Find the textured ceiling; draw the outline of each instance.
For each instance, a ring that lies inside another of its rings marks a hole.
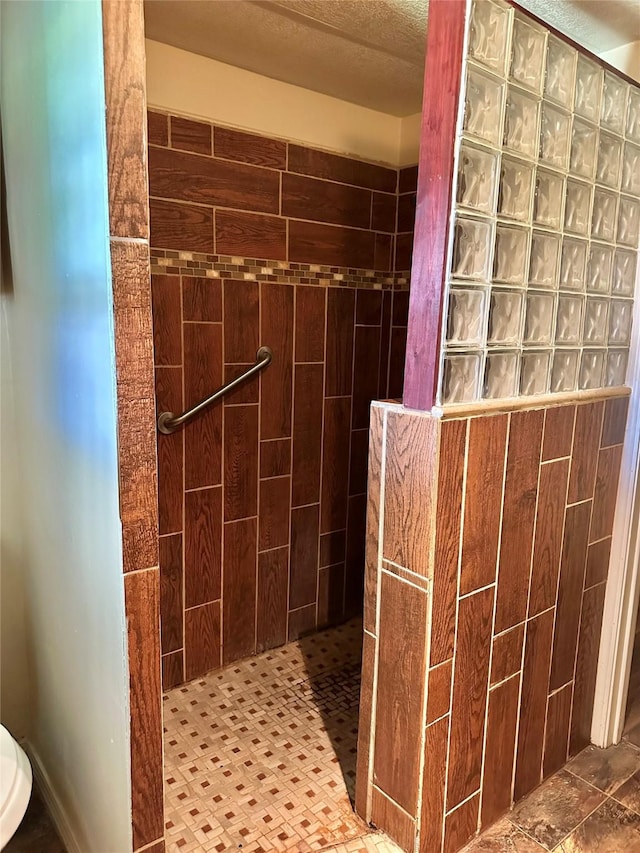
[[[145,0],[146,33],[149,38],[255,72],[397,116],[407,116],[421,109],[422,73],[428,0]],[[600,52],[640,39],[640,0],[520,0],[524,6],[590,50]]]

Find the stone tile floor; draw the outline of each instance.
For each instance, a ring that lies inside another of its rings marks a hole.
[[[66,849],[59,837],[47,808],[36,787],[34,786],[29,804],[23,820],[14,835],[3,849],[3,853],[66,853]]]

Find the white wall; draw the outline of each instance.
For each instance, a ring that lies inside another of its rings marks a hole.
[[[609,63],[619,70],[636,80],[640,83],[640,39],[617,48],[599,53],[601,58]]]
[[[112,301],[108,235],[107,183],[101,6],[99,0],[44,2],[1,3],[1,102],[6,170],[8,222],[15,292],[4,330],[3,370],[10,354],[14,378],[16,436],[6,452],[14,457],[23,510],[23,544],[20,569],[24,583],[26,639],[31,663],[29,749],[43,776],[70,848],[86,853],[126,853],[131,850],[128,689],[116,446],[116,405]],[[3,681],[20,683],[22,662],[2,673]],[[16,595],[16,618],[21,605]]]

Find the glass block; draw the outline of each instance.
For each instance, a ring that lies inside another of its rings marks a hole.
[[[589,257],[587,267],[586,285],[589,292],[608,293],[610,287],[613,257],[613,248],[596,244],[592,244],[589,251]]]
[[[622,169],[622,191],[636,196],[640,196],[640,147],[636,146],[629,142],[625,142]]]
[[[529,220],[533,177],[533,167],[523,162],[503,156],[501,164],[500,179],[498,198],[498,213],[502,216],[524,221]]]
[[[560,289],[583,290],[585,286],[585,271],[587,255],[587,243],[579,240],[564,237],[562,247],[560,278]]]
[[[640,202],[621,195],[618,214],[617,237],[618,242],[634,248],[638,247],[638,239],[640,228]]]
[[[482,357],[481,353],[470,353],[466,354],[448,354],[444,361],[443,398],[443,403],[454,403],[475,401],[479,395],[480,376]]]
[[[489,353],[486,358],[483,397],[493,399],[511,397],[515,396],[517,392],[518,382],[519,356],[517,352]]]
[[[570,119],[568,115],[553,107],[543,101],[542,108],[540,143],[540,157],[549,164],[561,169],[566,169],[569,145],[570,127]]]
[[[527,300],[524,340],[527,344],[543,345],[552,343],[555,306],[555,298],[553,294],[528,291]]]
[[[552,288],[557,287],[561,244],[559,235],[542,232],[534,231],[532,237],[528,283],[537,287]]]
[[[573,102],[573,91],[577,54],[575,50],[559,39],[549,35],[548,42],[545,87],[545,95],[565,107],[571,109]]]
[[[463,143],[460,150],[458,171],[457,194],[457,202],[459,206],[467,207],[487,213],[492,213],[495,208],[495,204],[497,173],[497,155]]]
[[[579,344],[581,340],[582,322],[582,312],[583,300],[580,296],[560,295],[558,301],[555,341],[559,344]]]
[[[528,261],[528,232],[523,229],[499,225],[496,228],[496,242],[494,258],[494,266],[493,281],[515,285],[524,285]]]
[[[601,350],[584,350],[582,355],[579,378],[579,388],[582,390],[598,388],[602,387],[602,380],[604,368],[605,356],[605,351]]]
[[[573,123],[570,159],[570,169],[574,173],[593,180],[596,166],[596,156],[598,136],[597,128],[576,118]]]
[[[521,361],[520,391],[521,395],[533,395],[546,393],[548,389],[549,375],[549,369],[551,361],[551,351],[535,351],[522,353]]]
[[[485,317],[486,293],[480,288],[461,288],[452,286],[449,293],[449,299],[447,339],[449,344],[454,345],[478,346],[483,343],[485,324]]]
[[[532,158],[536,156],[538,121],[538,100],[533,96],[509,86],[507,94],[505,113],[504,143],[506,147]]]
[[[578,58],[576,77],[574,109],[577,114],[594,122],[599,121],[603,74],[601,67],[580,54]]]
[[[615,189],[619,183],[621,154],[622,148],[621,141],[616,137],[601,131],[599,143],[596,177],[597,181]]]
[[[627,96],[628,88],[627,84],[616,75],[606,70],[604,77],[604,81],[601,112],[601,124],[618,134],[622,134],[624,130]]]
[[[453,277],[481,280],[488,280],[491,233],[491,224],[481,220],[475,220],[458,217],[455,224],[455,229],[452,268]]]
[[[472,7],[469,37],[469,54],[476,60],[491,68],[499,73],[504,74],[508,35],[510,13],[508,9],[489,0],[475,0]]]
[[[521,325],[523,294],[519,292],[493,289],[491,295],[489,317],[488,342],[492,344],[509,345],[515,345],[519,342]]]
[[[612,292],[618,295],[623,295],[633,296],[635,287],[636,268],[637,258],[636,253],[622,249],[616,249],[614,257],[613,272]]]
[[[615,233],[616,211],[616,205],[617,199],[616,195],[607,191],[596,188],[594,192],[594,197],[591,232],[593,237],[608,241],[613,241]]]
[[[577,375],[579,356],[579,351],[575,350],[556,350],[553,359],[553,365],[551,379],[551,391],[555,393],[574,390],[576,386]]]
[[[640,142],[640,91],[632,87],[629,91],[628,108],[626,126],[626,136],[633,141]]]
[[[564,227],[566,231],[578,234],[587,235],[589,231],[589,221],[591,197],[591,188],[588,184],[569,179],[568,178],[566,186],[566,192],[564,222]]]
[[[535,223],[559,230],[561,226],[562,208],[564,197],[564,180],[560,175],[538,168],[536,175],[533,218]]]
[[[589,297],[586,302],[585,311],[585,319],[583,335],[583,343],[592,345],[607,344],[607,323],[609,300]]]
[[[628,350],[608,350],[607,357],[605,379],[605,384],[609,387],[624,385],[626,377],[628,358]]]
[[[511,77],[523,85],[537,93],[541,92],[544,71],[545,49],[545,36],[544,31],[533,26],[528,22],[516,15],[514,19],[512,38],[512,48]]]
[[[626,345],[630,343],[633,309],[633,300],[611,300],[610,306],[609,331],[608,343],[616,345]]]
[[[465,105],[464,128],[466,132],[495,145],[499,143],[501,136],[502,103],[504,84],[500,81],[474,70],[469,70],[467,78],[467,85]]]

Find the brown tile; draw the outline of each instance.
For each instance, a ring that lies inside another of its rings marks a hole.
[[[412,850],[415,842],[416,828],[415,822],[404,812],[398,807],[396,803],[374,786],[372,794],[371,811],[371,822],[375,826],[383,829],[386,835],[398,843],[403,850]]]
[[[263,480],[260,483],[259,518],[259,550],[267,550],[286,545],[289,541],[290,500],[291,478],[288,476]]]
[[[398,191],[400,194],[415,191],[417,185],[418,173],[418,165],[403,167],[403,168],[399,170],[398,179]]]
[[[640,770],[631,776],[617,788],[613,791],[612,795],[617,801],[621,803],[629,809],[640,815]]]
[[[287,642],[287,590],[288,584],[289,550],[286,546],[258,555],[257,616],[257,652],[273,648]]]
[[[350,397],[335,397],[325,400],[323,458],[321,486],[321,521],[320,532],[325,533],[346,528],[348,485],[349,446],[345,438],[349,433],[351,402]]]
[[[288,167],[289,171],[371,189],[392,193],[396,192],[397,176],[396,170],[368,163],[358,160],[340,156],[297,145],[290,144]]]
[[[215,213],[215,245],[217,254],[236,255],[246,257],[265,258],[281,260],[286,258],[286,219],[275,216],[217,209]]]
[[[368,478],[368,489],[366,515],[364,585],[364,595],[363,618],[365,630],[375,631],[378,564],[379,556],[379,529],[381,486],[381,468],[384,412],[382,408],[373,406],[372,410],[369,443]]]
[[[342,530],[320,535],[320,562],[319,564],[321,568],[333,565],[344,561],[346,552],[346,531]]]
[[[366,525],[367,499],[366,493],[348,498],[348,505],[346,548],[345,606],[349,616],[361,613],[363,608]]]
[[[221,663],[220,634],[220,600],[185,611],[185,677],[188,681],[203,675],[207,672],[220,667]]]
[[[398,199],[398,221],[397,228],[398,232],[413,232],[415,223],[416,203],[416,193],[401,194]]]
[[[575,754],[588,745],[591,740],[591,728],[593,713],[597,670],[605,595],[605,584],[584,591],[583,598],[576,666],[571,722],[570,753]]]
[[[183,644],[183,568],[182,537],[181,533],[159,538],[160,598],[161,650],[163,655],[181,649]]]
[[[546,409],[543,446],[542,451],[542,461],[566,457],[571,454],[576,407],[572,405],[561,405]]]
[[[441,424],[436,517],[438,521],[436,529],[433,583],[433,602],[430,662],[432,666],[452,656],[454,651],[458,562],[459,557],[463,476],[465,460],[465,451],[468,420],[451,420]]]
[[[595,849],[601,853],[638,853],[640,849],[640,816],[609,799],[582,823],[556,848],[559,853],[587,853]]]
[[[184,571],[185,593],[185,606],[189,608],[220,598],[222,519],[222,487],[214,487],[185,493],[185,560]]]
[[[382,318],[383,291],[358,289],[356,292],[356,325],[380,326]]]
[[[224,358],[226,363],[247,364],[255,362],[257,349],[260,345],[259,338],[259,294],[257,282],[230,280],[226,280],[224,284],[224,325],[225,329]]]
[[[324,627],[337,623],[341,618],[344,611],[345,571],[345,563],[337,564],[319,570],[318,577],[318,628]]]
[[[183,478],[183,433],[179,431],[171,435],[157,434],[158,474],[158,505],[159,531],[161,535],[182,530],[183,524],[182,510]],[[171,411],[180,413],[183,409],[182,388],[182,370],[178,368],[155,368],[156,386],[157,412]]]
[[[408,322],[409,304],[409,291],[394,291],[393,296],[392,326],[407,326]]]
[[[570,683],[560,690],[548,697],[543,770],[543,777],[546,778],[557,771],[566,763],[568,751],[569,733],[569,727],[572,699],[573,685]]]
[[[640,751],[629,743],[622,741],[620,743],[605,749],[601,749],[593,745],[589,746],[569,763],[566,769],[572,774],[607,795],[611,795],[620,785],[624,781],[640,770]]]
[[[502,515],[495,626],[495,631],[500,632],[526,618],[527,612],[530,567],[534,533],[539,467],[543,422],[543,411],[512,412],[510,422]]]
[[[289,173],[284,173],[282,177],[282,215],[289,217],[361,228],[370,228],[372,199],[370,191],[350,186]]]
[[[316,601],[317,589],[319,525],[319,508],[317,504],[294,509],[291,514],[291,549],[289,607],[292,610],[308,605]]]
[[[380,346],[380,330],[376,327],[357,327],[355,331],[355,340],[353,370],[354,379],[353,392],[353,406],[352,429],[366,429],[369,424],[369,410],[371,401],[376,398],[378,386],[378,377]]]
[[[283,476],[291,472],[291,439],[286,438],[260,442],[260,478]]]
[[[609,566],[611,545],[611,537],[608,537],[588,546],[587,557],[587,565],[585,579],[585,588],[588,588],[607,579]]]
[[[374,782],[410,814],[416,814],[420,764],[420,735],[422,727],[422,697],[424,688],[425,658],[425,640],[427,609],[427,594],[383,572],[381,583],[379,650],[375,735]]]
[[[184,668],[183,657],[184,659],[183,649],[162,656],[162,690],[166,691],[184,682]]]
[[[295,396],[293,422],[293,479],[292,506],[301,506],[319,501],[322,445],[323,409],[323,364],[306,364],[295,366]]]
[[[257,521],[255,517],[224,524],[224,549],[223,600],[223,664],[228,663],[254,653],[256,646],[255,619],[256,605]]]
[[[522,666],[522,654],[524,635],[524,624],[520,624],[495,637],[493,643],[491,674],[491,684],[493,685],[503,681],[520,670]]]
[[[154,352],[154,361],[156,365],[180,365],[182,361],[181,310],[181,285],[179,276],[161,275],[153,275],[151,279],[153,322]]]
[[[581,405],[577,407],[572,458],[568,494],[568,503],[573,503],[593,497],[604,407],[603,401]]]
[[[292,642],[310,633],[316,629],[316,602],[312,604],[289,612],[288,617],[288,641]]]
[[[361,429],[359,430],[353,430],[351,434],[351,444],[349,478],[349,491],[350,495],[365,494],[367,487],[367,473],[368,443],[369,433],[368,429]]]
[[[577,643],[583,585],[585,576],[588,530],[591,510],[590,501],[567,508],[556,613],[556,623],[554,639],[550,689],[555,690],[573,678],[576,647]]]
[[[125,575],[124,583],[128,644],[130,705],[133,843],[135,848],[151,842],[163,835],[163,780],[162,776],[163,758],[160,666],[159,607],[159,569],[151,569]]]
[[[494,602],[494,588],[489,588],[459,600],[457,627],[457,646],[454,675],[448,779],[447,806],[449,810],[479,789],[481,779],[482,749],[485,724],[485,707],[489,669],[489,660]]]
[[[220,280],[216,279],[186,276],[182,276],[183,320],[191,321],[222,322],[222,289]]]
[[[391,341],[391,323],[392,291],[383,291],[380,357],[378,398],[387,400],[389,396],[388,391],[389,368]]]
[[[430,853],[441,850],[443,839],[444,795],[446,771],[447,748],[449,729],[449,717],[444,717],[427,727],[425,735],[425,755],[423,775],[423,788],[420,818],[420,853]]]
[[[503,472],[505,464],[505,448],[508,426],[508,415],[471,418],[469,425],[469,438],[466,473],[466,488],[460,576],[460,593],[465,594],[495,581],[497,561],[503,486]]]
[[[596,541],[612,534],[619,477],[623,449],[622,444],[600,450],[598,460],[590,535],[589,540]]]
[[[286,169],[287,147],[286,142],[262,136],[251,134],[216,126],[213,131],[214,135],[214,153],[216,157],[277,169]]]
[[[170,202],[152,198],[149,202],[150,208],[150,246],[157,248],[166,248],[212,254],[214,250],[213,219],[213,210],[205,207]]]
[[[610,399],[606,401],[605,407],[602,436],[601,447],[606,447],[617,444],[621,444],[624,440],[629,404],[629,397],[626,396],[621,398]]]
[[[545,726],[545,716],[549,686],[549,681],[554,615],[553,610],[549,610],[530,620],[527,624],[522,689],[522,693],[514,792],[514,800],[519,800],[536,787],[541,780],[542,757],[544,748]]]
[[[357,814],[368,820],[367,809],[370,757],[370,739],[371,729],[376,641],[374,637],[365,631],[363,638],[361,686],[358,719],[359,723],[358,730],[355,807]]]
[[[553,850],[559,842],[569,834],[572,829],[602,802],[604,795],[566,771],[560,770],[515,807],[510,816],[512,822],[549,851]]]
[[[258,403],[260,399],[260,382],[259,377],[255,376],[254,377],[242,382],[235,390],[227,391],[224,396],[223,401],[223,406],[242,404],[247,404]],[[250,364],[225,364],[224,369],[224,380],[225,384],[245,373],[252,365]]]
[[[150,847],[145,847],[141,853],[165,853],[165,843],[163,839]]]
[[[149,181],[150,195],[154,197],[267,213],[277,213],[279,208],[279,175],[277,171],[184,153],[162,148],[149,148]]]
[[[407,234],[397,234],[395,241],[395,271],[402,271],[410,270],[411,266],[413,249],[413,242],[414,236],[412,232]]]
[[[222,345],[222,326],[218,324],[198,323],[186,323],[183,329],[185,356],[184,372],[185,406],[190,408],[209,396],[223,384]],[[185,447],[185,489],[215,485],[221,482],[222,406],[214,404],[183,428]]]
[[[171,148],[208,155],[212,154],[212,129],[211,125],[177,116],[171,116],[170,122],[171,128]]]
[[[329,225],[293,220],[289,220],[289,261],[296,262],[369,269],[373,268],[375,236],[373,232],[348,228],[343,226]]]
[[[373,230],[395,233],[396,227],[396,207],[397,201],[395,195],[383,193],[373,192],[373,198],[371,216],[371,226]]]
[[[327,288],[322,287],[296,286],[295,291],[296,306],[295,311],[295,332],[296,336],[295,349],[295,361],[300,362],[322,362],[324,358],[325,336],[325,317]]]
[[[445,829],[443,853],[455,853],[477,833],[480,795],[476,794],[464,803],[452,813],[448,814],[445,820]]]
[[[273,361],[263,372],[261,382],[262,387],[260,437],[264,439],[291,437],[292,427],[293,321],[293,287],[271,283],[261,283],[261,342],[271,347],[273,351]]]
[[[258,454],[258,406],[249,405],[228,407],[224,410],[224,520],[228,521],[255,516],[257,512]]]
[[[168,146],[168,115],[148,110],[147,115],[147,125],[148,143],[153,145]]]
[[[389,398],[401,400],[403,396],[404,378],[405,363],[407,336],[407,330],[403,327],[392,327],[391,332],[388,381],[387,394]]]
[[[503,683],[490,692],[487,719],[487,728],[482,795],[481,822],[483,827],[492,823],[511,807],[511,790],[518,718],[520,676],[516,675]]]
[[[394,239],[391,234],[376,234],[374,244],[374,254],[373,269],[377,271],[391,271],[392,267],[392,263]]]
[[[450,708],[450,703],[452,668],[452,659],[432,668],[428,672],[427,699],[427,712],[426,721],[428,725],[449,712]]]
[[[351,290],[342,290],[330,287],[327,294],[326,372],[326,380],[325,395],[329,397],[351,394],[353,382],[353,355],[354,331],[355,292]]]
[[[529,838],[509,821],[507,816],[489,828],[483,831],[481,835],[464,848],[464,853],[541,853],[545,849]]]
[[[534,615],[554,605],[556,600],[558,576],[559,575],[569,466],[569,459],[563,459],[541,466],[540,472],[539,489],[530,592],[529,615]]]
[[[434,493],[436,447],[438,423],[434,419],[414,414],[389,411],[387,416],[384,527],[382,551],[385,558],[423,576],[432,576],[430,545],[432,514],[431,500]]]

